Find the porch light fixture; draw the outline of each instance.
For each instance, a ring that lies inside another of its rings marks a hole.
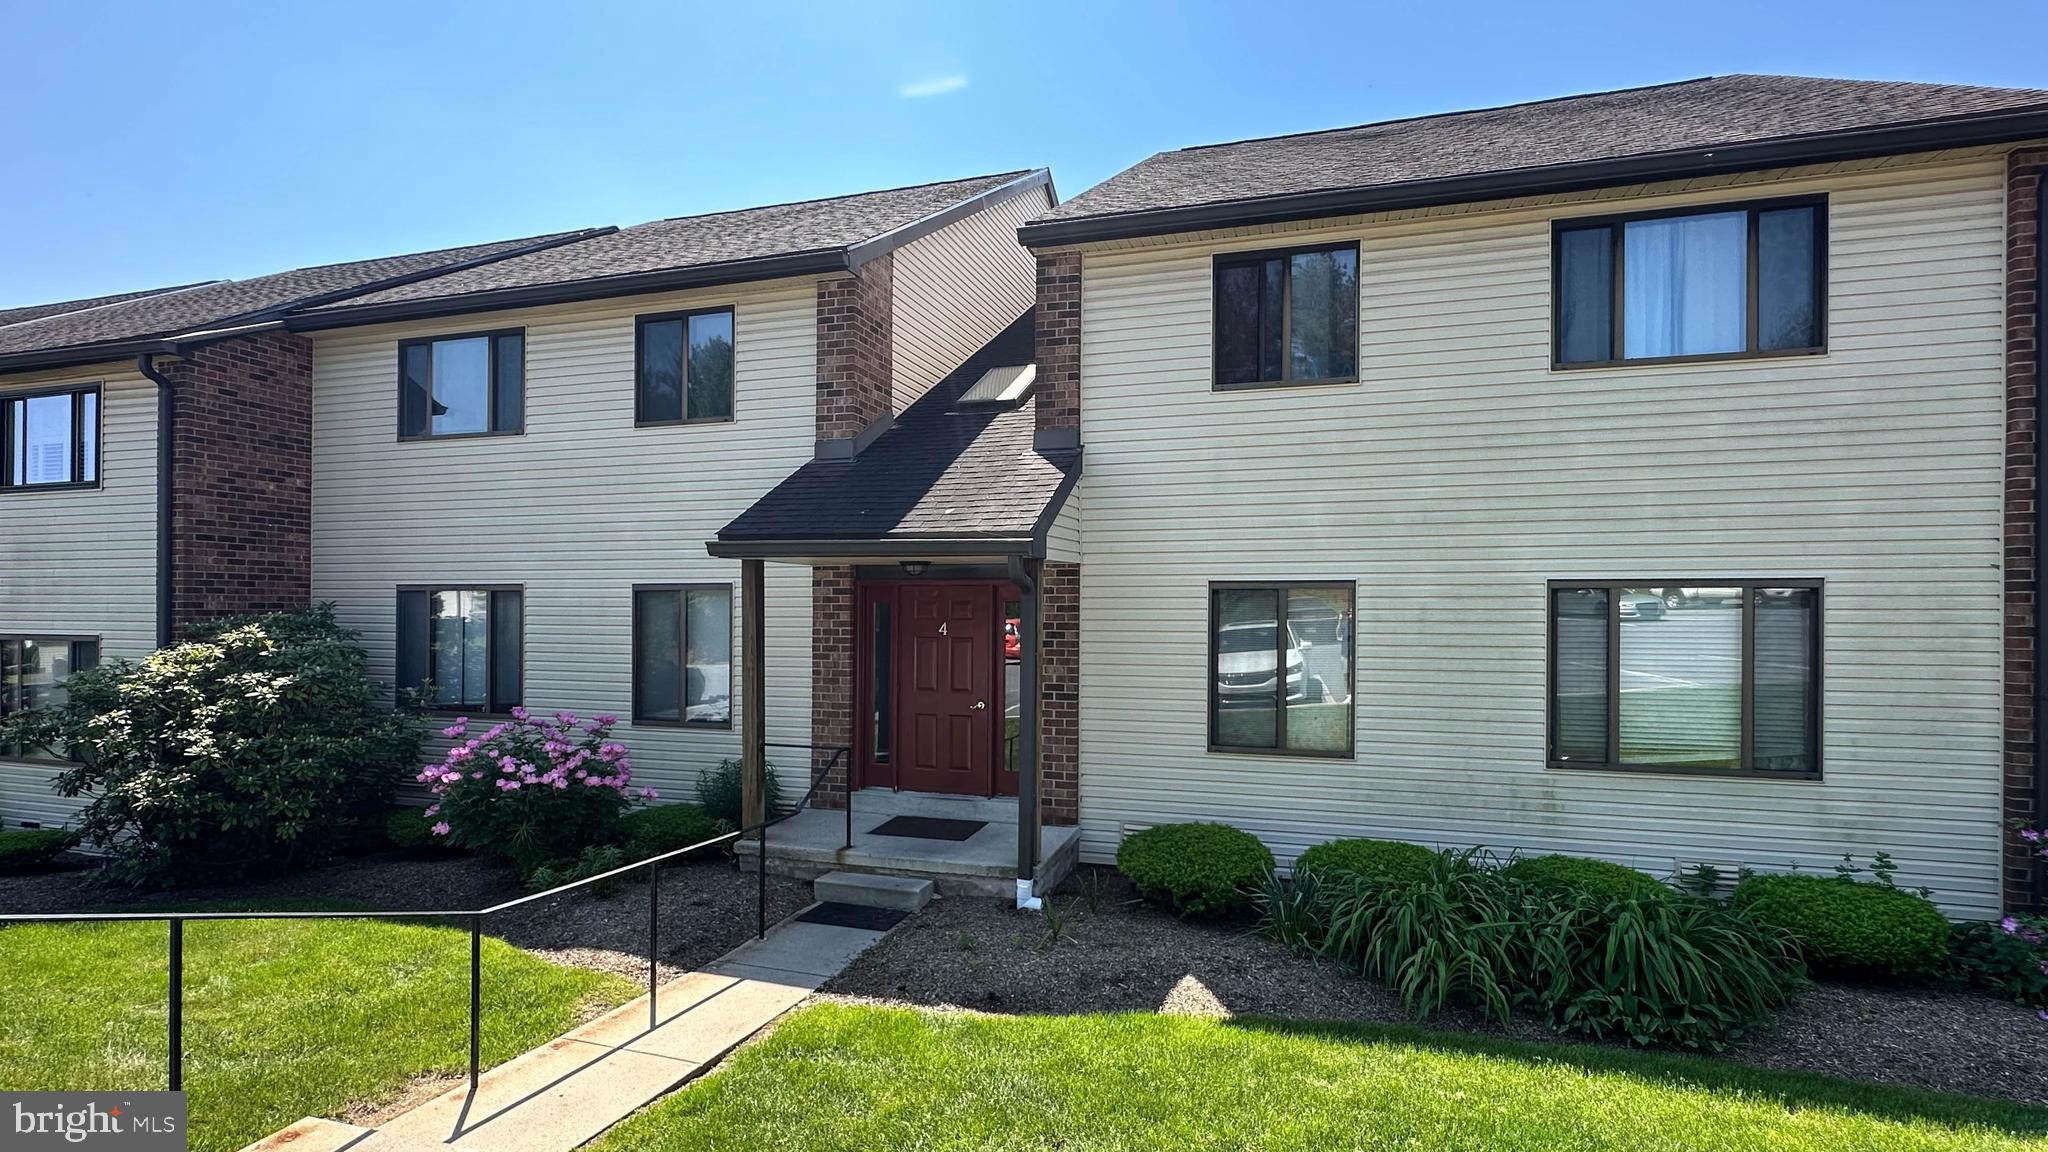
[[[929,562],[923,561],[902,561],[900,566],[906,575],[914,577],[923,575],[929,569]]]

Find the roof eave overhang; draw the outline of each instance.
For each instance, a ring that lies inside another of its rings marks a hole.
[[[1046,247],[1519,197],[1898,154],[2007,143],[2048,135],[2048,106],[2002,113],[1950,118],[1543,167],[1518,169],[1365,188],[1341,189],[1227,201],[1183,207],[1026,224],[1018,229],[1019,242],[1029,247]]]
[[[1033,536],[1003,537],[768,539],[718,539],[707,542],[707,552],[713,557],[727,559],[756,559],[798,562],[809,560],[841,562],[851,559],[938,560],[1009,555],[1032,556],[1042,553],[1042,542]]]
[[[140,355],[176,355],[181,344],[171,339],[151,338],[98,345],[72,347],[42,352],[27,352],[0,356],[0,375],[60,369],[128,360]]]

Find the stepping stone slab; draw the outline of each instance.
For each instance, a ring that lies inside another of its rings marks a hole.
[[[817,899],[822,902],[857,904],[914,912],[924,907],[932,899],[933,885],[929,879],[846,872],[826,873],[815,881],[814,888]]]

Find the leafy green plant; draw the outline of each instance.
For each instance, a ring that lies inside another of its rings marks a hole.
[[[437,836],[431,831],[435,818],[427,815],[425,809],[417,807],[400,807],[391,811],[383,821],[384,838],[390,847],[402,852],[424,854],[453,854],[464,851],[444,836]]]
[[[1251,891],[1275,865],[1273,855],[1254,835],[1221,823],[1188,823],[1156,826],[1127,836],[1118,848],[1117,865],[1144,897],[1188,917],[1214,917],[1232,914],[1248,907]]]
[[[1616,897],[1598,891],[1550,889],[1532,908],[1542,912],[1525,922],[1528,987],[1525,994],[1559,1030],[1642,1044],[1717,1051],[1766,1021],[1805,983],[1796,949],[1788,937],[1760,925],[1738,910],[1712,901],[1672,894]]]
[[[1299,951],[1313,953],[1321,950],[1328,936],[1331,914],[1332,888],[1347,883],[1347,874],[1335,874],[1328,882],[1315,870],[1297,870],[1291,880],[1284,879],[1275,872],[1268,872],[1261,879],[1253,897],[1259,932]]]
[[[620,821],[621,840],[627,860],[637,861],[685,848],[733,831],[730,824],[709,814],[698,804],[678,803],[646,807],[626,814]],[[715,847],[691,854],[695,856],[714,855],[722,849]]]
[[[742,761],[728,758],[700,774],[696,787],[697,801],[705,812],[735,828],[744,827]],[[772,817],[781,812],[783,798],[774,765],[765,765],[764,803],[767,814]]]
[[[164,886],[314,865],[330,858],[354,818],[389,807],[399,778],[418,755],[420,731],[411,712],[381,707],[354,635],[335,623],[331,604],[308,610],[218,621],[136,662],[114,662],[71,675],[64,704],[21,712],[0,725],[0,744],[81,748],[87,756],[56,776],[60,795],[92,797],[76,823],[84,839],[106,853],[108,876],[133,885]]]
[[[636,797],[649,802],[657,798],[653,788],[632,789],[631,758],[625,746],[609,738],[617,717],[602,714],[586,722],[566,711],[539,719],[522,707],[514,707],[509,720],[496,723],[480,735],[468,736],[468,718],[459,718],[441,733],[455,742],[442,761],[424,768],[417,777],[437,798],[424,814],[439,817],[429,831],[455,844],[511,863],[525,875],[544,863],[570,857],[588,846],[616,841],[621,820]]]
[[[1515,859],[1503,869],[1504,875],[1541,890],[1585,894],[1611,900],[1652,899],[1672,894],[1671,889],[1643,872],[1604,860],[1564,855],[1545,855]]]
[[[543,891],[607,872],[629,863],[619,845],[605,844],[585,847],[576,857],[554,860],[534,868],[525,876],[524,885],[530,891]],[[590,893],[597,896],[608,896],[617,892],[621,879],[615,878],[588,886]]]
[[[1521,962],[1517,924],[1526,920],[1529,890],[1492,869],[1471,867],[1474,851],[1438,853],[1423,879],[1389,883],[1353,874],[1331,875],[1330,924],[1322,950],[1394,989],[1410,1012],[1422,1019],[1454,1003],[1472,1004],[1505,1022],[1516,995],[1515,977]]]
[[[1360,838],[1347,838],[1317,844],[1303,851],[1295,862],[1294,869],[1297,875],[1304,872],[1341,873],[1399,882],[1419,881],[1429,873],[1439,854],[1421,846],[1402,842]]]
[[[1998,922],[1977,921],[1954,924],[1950,936],[1950,962],[1953,975],[1960,981],[2035,1009],[2048,1009],[2048,918],[2009,916]]]
[[[1938,974],[1947,954],[1950,926],[1940,912],[1924,897],[1880,884],[1862,883],[1838,876],[1802,875],[1760,875],[1739,884],[1731,900],[1760,923],[1785,934],[1797,943],[1807,963],[1816,970],[1863,978],[1914,981]]]
[[[24,829],[0,831],[0,875],[23,875],[47,870],[58,855],[77,845],[80,837],[69,829]]]

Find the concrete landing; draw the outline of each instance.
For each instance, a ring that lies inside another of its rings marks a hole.
[[[731,1050],[798,1003],[887,933],[792,921],[776,926],[765,938],[744,944],[705,968],[670,981],[656,991],[657,1014],[651,1028],[645,995],[481,1075],[473,1101],[466,1083],[391,1120],[374,1131],[311,1117],[250,1146],[243,1152],[434,1152],[451,1148],[466,1152],[572,1152],[637,1110],[696,1077]]]
[[[1014,798],[971,798],[863,789],[853,795],[853,848],[847,848],[847,822],[844,810],[806,809],[771,829],[768,838],[768,870],[777,874],[811,881],[835,870],[930,880],[940,894],[1014,897],[1017,871],[1017,806]],[[1051,891],[1071,872],[1078,859],[1079,829],[1069,826],[1048,826],[1041,828],[1037,887],[1040,892]],[[985,826],[964,841],[873,835],[873,829],[898,815],[929,816],[985,822]],[[748,838],[734,844],[744,868],[751,868],[759,847]]]

